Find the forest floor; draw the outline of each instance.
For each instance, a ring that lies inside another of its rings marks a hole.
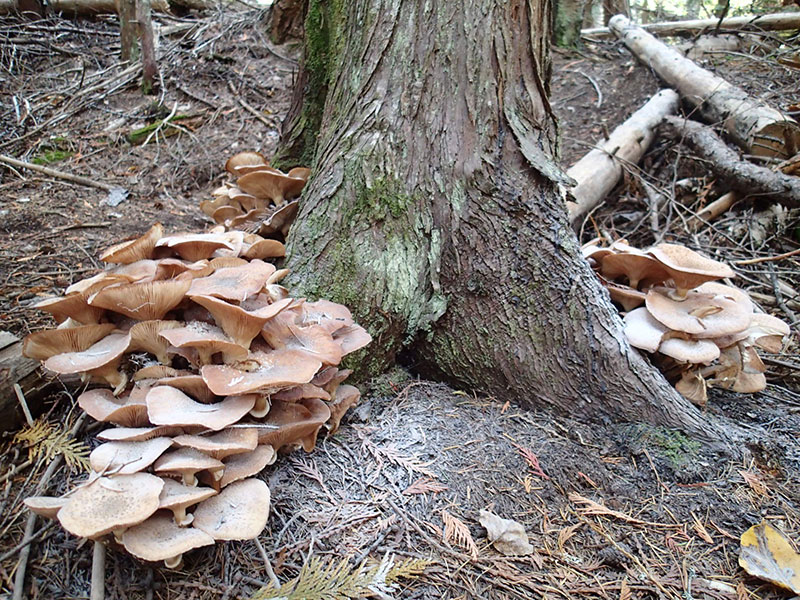
[[[352,573],[363,561],[425,560],[424,573],[400,580],[396,598],[557,598],[723,600],[785,598],[789,595],[744,574],[737,564],[740,533],[764,518],[796,541],[800,538],[800,359],[796,327],[786,353],[768,358],[768,390],[751,396],[715,391],[705,411],[738,431],[740,456],[732,458],[675,432],[643,426],[585,424],[417,379],[399,369],[366,384],[364,401],[345,418],[342,429],[311,452],[290,454],[262,473],[274,494],[270,521],[260,540],[281,582],[292,580],[312,558]],[[297,69],[297,48],[272,45],[266,38],[264,12],[225,12],[201,18],[158,17],[163,52],[161,95],[146,97],[137,92],[135,72],[118,65],[118,33],[113,19],[24,22],[0,17],[0,152],[126,189],[129,196],[112,207],[108,192],[24,170],[0,169],[0,328],[21,336],[52,323],[29,305],[102,267],[97,254],[111,243],[139,234],[158,219],[170,230],[201,230],[210,224],[196,206],[224,179],[223,162],[234,152],[253,148],[269,156],[276,146]],[[688,234],[685,219],[722,193],[703,164],[679,144],[658,138],[638,169],[630,169],[610,199],[582,225],[583,241],[601,233],[644,246],[659,240],[680,240],[729,261],[777,255],[796,247],[800,233],[798,212],[745,199],[709,226]],[[555,51],[551,101],[560,120],[564,166],[570,165],[659,89],[658,79],[616,43],[588,44],[579,52]],[[228,599],[252,597],[267,580],[261,553],[253,542],[233,542],[191,552],[180,570],[144,564],[119,551],[108,552],[106,599]],[[88,598],[92,549],[53,523],[38,521],[27,561],[26,594],[32,599]],[[30,457],[11,432],[4,437],[0,497],[0,594],[11,594],[27,514],[20,502],[36,488],[48,461],[42,456]],[[798,72],[773,61],[768,38],[758,50],[707,56],[703,64],[782,110],[798,102]],[[796,258],[737,267],[741,286],[757,294],[762,307],[797,325],[800,277]],[[477,518],[482,508],[522,523],[536,552],[526,557],[505,557],[493,550]],[[74,422],[72,390],[65,388],[46,403],[46,419],[65,428]],[[61,494],[83,475],[62,466],[46,493]],[[97,427],[80,427],[77,439],[91,445]],[[664,198],[655,217],[650,208],[654,195]]]

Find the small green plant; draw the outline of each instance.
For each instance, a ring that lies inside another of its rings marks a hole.
[[[38,419],[32,425],[18,432],[12,440],[16,443],[24,443],[28,445],[29,459],[34,460],[41,458],[48,462],[60,454],[64,456],[64,460],[71,469],[89,470],[89,448],[83,443],[71,437],[67,428],[62,428],[43,419]]]
[[[682,467],[692,460],[697,454],[700,448],[700,443],[688,437],[679,431],[663,428],[653,429],[649,436],[650,441],[661,449],[663,456],[677,469]]]
[[[45,165],[61,161],[74,155],[74,152],[70,151],[55,149],[47,150],[38,156],[32,159],[32,163],[39,165]]]
[[[369,565],[363,563],[353,569],[347,558],[339,562],[324,563],[319,557],[312,557],[304,566],[296,578],[282,585],[279,589],[269,586],[258,591],[250,600],[347,600],[389,594],[396,590],[398,580],[402,578],[414,578],[420,575],[431,562],[418,559],[407,559],[396,562],[391,554],[387,554],[380,562]]]

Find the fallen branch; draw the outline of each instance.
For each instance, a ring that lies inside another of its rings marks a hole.
[[[696,107],[705,120],[712,123],[721,123],[737,144],[753,155],[788,158],[800,150],[800,127],[794,120],[760,101],[751,97],[741,89],[732,85],[720,77],[700,67],[692,61],[664,44],[622,15],[618,15],[609,20],[609,26],[639,60],[653,70],[669,85],[674,88],[690,103]]]
[[[661,22],[642,25],[643,29],[654,35],[667,36],[693,36],[702,31],[710,29],[716,29],[719,23],[721,30],[756,31],[776,31],[796,29],[800,29],[800,12],[781,13],[753,16],[730,17],[722,20],[721,25],[719,19],[699,19],[674,22]],[[613,33],[609,27],[582,29],[580,36],[591,39],[596,39],[613,37]]]
[[[572,190],[573,201],[567,202],[570,220],[573,224],[602,202],[609,192],[614,188],[622,173],[623,163],[637,164],[653,140],[655,127],[660,123],[663,117],[676,111],[678,103],[678,94],[672,90],[666,89],[658,92],[641,108],[635,112],[623,123],[614,130],[606,141],[600,144],[577,162],[566,173],[578,183]]]
[[[739,197],[735,192],[727,192],[716,200],[707,205],[688,221],[688,225],[694,232],[704,224],[715,219],[732,207]]]
[[[712,170],[717,178],[726,183],[729,188],[742,196],[755,195],[779,202],[788,207],[800,207],[800,178],[771,170],[740,159],[736,152],[727,146],[723,140],[709,127],[697,122],[668,115],[664,120],[664,130],[666,135],[674,140],[685,141],[703,159],[708,161]]]
[[[44,174],[48,176],[57,178],[87,186],[102,189],[109,192],[115,189],[115,186],[96,181],[89,178],[60,171],[13,158],[5,155],[0,155],[0,161],[9,165],[30,170]]]

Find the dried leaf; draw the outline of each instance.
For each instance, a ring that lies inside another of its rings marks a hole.
[[[520,455],[524,458],[534,474],[544,480],[549,480],[550,478],[544,472],[539,462],[538,458],[530,449],[513,442],[510,443],[517,449]]]
[[[743,470],[739,470],[738,472],[750,488],[758,495],[766,495],[768,491],[767,487],[760,476],[756,473]]]
[[[443,509],[441,512],[443,521],[445,526],[443,534],[443,541],[449,544],[453,543],[468,550],[473,557],[477,558],[478,554],[478,549],[470,532],[467,526],[460,520]]]
[[[623,579],[620,586],[620,591],[619,600],[631,600],[631,591],[626,579]]]
[[[437,481],[429,477],[424,477],[419,479],[406,488],[402,493],[406,495],[424,494],[430,492],[435,494],[447,490],[448,487]]]
[[[528,555],[533,553],[534,547],[528,542],[528,538],[523,526],[518,522],[511,520],[502,518],[486,510],[480,510],[479,522],[487,529],[487,535],[489,540],[499,552],[505,555]]]
[[[800,594],[800,555],[796,553],[787,539],[777,530],[763,521],[761,524],[752,527],[741,535],[741,551],[738,564],[750,574],[791,591],[795,594]]]

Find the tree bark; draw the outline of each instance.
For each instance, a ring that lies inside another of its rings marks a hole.
[[[734,17],[724,19],[721,24],[721,30],[754,31],[774,31],[800,29],[800,12],[792,13],[779,13],[754,16]],[[666,36],[677,36],[692,37],[703,31],[715,28],[719,22],[719,19],[699,19],[695,20],[676,21],[644,24],[642,28],[653,35]],[[608,27],[581,30],[581,35],[588,38],[609,38],[615,35]]]
[[[665,89],[660,91],[612,132],[608,139],[599,144],[572,166],[566,173],[578,183],[571,191],[574,201],[567,202],[570,221],[574,224],[600,203],[616,185],[622,174],[624,164],[638,164],[655,136],[655,129],[666,115],[674,113],[677,109],[679,99],[677,93],[670,89]]]
[[[288,41],[297,41],[303,39],[303,27],[305,16],[305,8],[306,4],[304,0],[275,0],[271,5],[269,11],[269,34],[272,42],[278,44],[282,44]]]
[[[142,92],[146,95],[154,93],[158,71],[155,48],[155,41],[151,13],[151,0],[138,0],[137,12],[141,37],[142,65]]]
[[[797,122],[761,101],[751,97],[744,91],[686,58],[622,16],[612,18],[609,26],[635,56],[646,65],[651,68],[669,85],[679,91],[683,98],[696,107],[707,121],[722,124],[735,142],[752,154],[760,156],[787,158],[795,154],[800,148],[800,127]]]
[[[577,46],[580,41],[580,33],[584,20],[588,2],[585,0],[555,0],[556,11],[554,29],[554,40],[557,45],[564,47],[572,47]],[[590,10],[591,6],[587,8]]]
[[[138,35],[138,25],[136,21],[136,0],[119,0],[120,37],[121,49],[121,60],[127,62],[131,63],[137,59],[139,54]]]
[[[641,421],[680,427],[699,435],[718,436],[713,426],[685,400],[624,340],[620,318],[584,260],[568,220],[560,187],[568,182],[553,159],[556,142],[555,124],[548,97],[551,4],[545,0],[480,0],[426,4],[408,0],[357,0],[347,6],[311,0],[306,25],[307,47],[316,43],[328,51],[321,56],[306,56],[305,66],[325,69],[307,76],[328,84],[318,135],[297,136],[296,127],[286,138],[315,140],[313,173],[288,241],[289,285],[311,298],[324,296],[347,305],[373,335],[373,343],[356,358],[362,373],[377,373],[389,366],[400,351],[416,371],[474,390],[588,418],[612,421]],[[327,44],[319,44],[318,32],[308,25],[316,20],[328,24]]]

